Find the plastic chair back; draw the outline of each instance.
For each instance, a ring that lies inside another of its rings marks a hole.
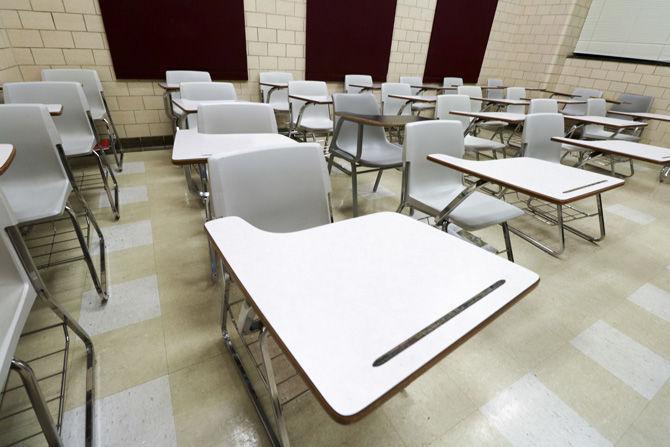
[[[558,114],[538,113],[538,114],[527,115],[523,130],[522,139],[524,146],[524,156],[560,163],[561,151],[562,145],[558,142],[552,141],[551,137],[562,137],[564,134],[564,118],[562,114]]]
[[[277,133],[277,126],[275,114],[271,105],[262,103],[232,103],[210,104],[203,104],[198,107],[197,120],[197,128],[199,133],[212,134],[233,134],[256,133]]]
[[[327,198],[328,188],[324,181],[325,162],[321,146],[314,143],[297,143],[292,146],[270,147],[262,149],[215,156],[208,159],[213,213],[216,217],[238,216],[260,229],[273,232],[293,232],[329,223],[330,215]]]

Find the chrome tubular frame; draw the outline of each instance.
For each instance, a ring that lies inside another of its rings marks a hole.
[[[659,180],[662,184],[666,182],[666,180],[670,179],[670,164],[666,164],[661,170],[659,174]]]
[[[102,120],[107,128],[110,135],[112,137],[111,146],[116,163],[118,171],[121,172],[123,168],[123,164],[124,152],[123,147],[109,108],[104,92],[100,92],[107,116]]]
[[[89,447],[93,444],[94,432],[95,372],[95,359],[93,343],[88,334],[69,313],[54,300],[46,288],[21,235],[20,229],[16,226],[11,226],[6,229],[9,238],[39,298],[47,305],[69,330],[73,331],[85,345],[86,353],[86,388],[85,411],[85,447]],[[45,433],[50,445],[61,445],[56,442],[52,443],[50,438],[57,430],[46,408],[43,397],[39,394],[33,392],[35,383],[29,383],[25,386],[31,396],[31,401],[34,397],[38,403],[36,413],[41,426],[46,428]],[[30,371],[25,368],[20,363],[12,366],[19,369],[23,380],[23,374],[31,382]]]

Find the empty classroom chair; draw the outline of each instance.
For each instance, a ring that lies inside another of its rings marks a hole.
[[[470,125],[471,121],[471,117],[450,114],[451,111],[458,111],[469,112],[471,105],[470,98],[466,95],[439,95],[437,99],[436,114],[436,118],[442,120],[451,120],[460,121],[462,128],[462,133],[466,131]],[[497,159],[497,153],[504,150],[505,146],[504,144],[489,139],[477,137],[469,134],[465,136],[464,143],[465,151],[474,153],[478,160],[481,152],[490,152]]]
[[[355,217],[358,213],[358,200],[357,175],[361,173],[377,171],[377,177],[372,191],[377,191],[383,170],[402,167],[402,149],[398,146],[389,142],[383,127],[364,126],[363,131],[362,146],[358,148],[358,125],[348,121],[342,121],[338,135],[330,144],[329,173],[336,157],[344,159],[350,166],[349,174],[352,182],[352,191],[353,213]],[[372,94],[333,94],[334,112],[344,112],[360,114],[379,115],[380,111],[379,105]],[[359,172],[358,167],[366,167],[371,169]]]
[[[102,121],[106,127],[107,133],[111,137],[110,146],[113,153],[118,170],[122,171],[124,153],[122,145],[106,100],[100,79],[98,75],[97,71],[89,69],[43,69],[41,78],[45,81],[54,81],[77,82],[81,84],[90,108],[91,116],[94,121]]]
[[[538,98],[536,99],[531,99],[527,112],[528,114],[545,113],[559,113],[557,101],[555,99],[545,98]]]
[[[464,84],[463,79],[460,77],[444,77],[443,80],[443,87],[456,87],[463,86]]]
[[[603,92],[598,90],[586,88],[575,88],[571,95],[575,99],[587,100],[590,98],[602,98]],[[587,104],[568,104],[562,109],[561,113],[566,115],[581,116],[585,115],[587,112]]]
[[[350,75],[345,75],[344,85],[345,83],[345,93],[361,93],[364,89],[360,87],[355,87],[350,84],[369,86],[373,86],[373,81],[372,76],[368,75],[348,74]]]
[[[278,112],[289,112],[288,93],[288,88],[275,88],[268,86],[260,85],[260,96],[261,102],[268,103]],[[261,72],[259,76],[259,81],[262,83],[268,83],[287,84],[294,80],[292,73],[284,72]]]
[[[430,154],[439,153],[461,158],[464,153],[464,140],[460,123],[455,121],[440,120],[407,124],[404,144],[403,189],[398,213],[406,206],[420,211],[437,218],[442,212],[465,188],[462,173],[438,165],[427,159]],[[494,225],[502,225],[508,260],[514,261],[507,221],[523,215],[523,211],[516,207],[494,197],[478,192],[474,192],[458,205],[446,216],[447,222],[451,222],[468,231],[473,231]]]
[[[331,118],[329,105],[325,104],[307,104],[305,107],[305,101],[289,98],[291,122],[293,131],[301,132],[305,140],[307,134],[328,136],[332,132],[333,126],[333,122]],[[325,97],[329,95],[327,84],[321,81],[293,81],[289,83],[288,91],[289,95],[294,95],[316,96]]]
[[[558,113],[538,113],[527,116],[524,125],[522,137],[522,155],[556,163],[560,163],[562,147],[561,143],[550,140],[553,137],[562,137],[564,133],[564,118],[562,114]]]
[[[420,94],[421,89],[413,86],[419,86],[423,84],[423,78],[420,76],[400,76],[400,82],[407,84],[411,86],[411,94],[416,95]],[[421,103],[417,102],[412,105],[412,110],[420,114],[424,111],[429,110],[433,110],[434,106],[430,104],[426,103]]]
[[[654,99],[652,96],[640,95],[627,93],[623,93],[616,99],[620,104],[615,104],[610,108],[610,112],[618,111],[621,112],[649,112]],[[615,114],[611,116],[617,117]],[[621,117],[619,114],[618,117]]]
[[[520,100],[526,97],[526,89],[523,87],[508,87],[505,91],[506,98],[512,100]],[[524,114],[526,111],[526,105],[508,105],[505,110],[509,113],[515,113]]]
[[[408,84],[400,83],[387,83],[382,84],[381,88],[382,110],[382,114],[387,115],[396,115],[400,114],[405,115],[411,115],[411,107],[407,105],[407,100],[390,97],[389,95],[400,95],[411,96],[411,88]]]
[[[12,141],[16,148],[16,157],[10,169],[0,177],[0,188],[18,224],[24,226],[51,221],[65,217],[70,219],[96,290],[103,301],[107,301],[106,252],[104,238],[95,218],[76,186],[71,181],[63,165],[61,156],[62,144],[57,129],[44,105],[21,104],[0,105],[0,135]],[[87,219],[93,227],[99,239],[100,255],[100,269],[97,273],[90,251],[89,244],[80,225],[76,214],[69,202],[70,192],[74,192]]]
[[[605,130],[604,125],[592,124],[587,124],[584,128],[582,137],[585,139],[600,140],[613,139],[629,141],[639,141],[639,136],[631,134],[619,132],[617,133]],[[599,98],[591,98],[587,100],[587,110],[586,115],[591,116],[607,116],[607,105],[605,99]]]
[[[181,98],[197,101],[233,101],[237,100],[237,95],[233,84],[226,82],[181,82],[180,89]],[[188,128],[197,128],[197,114],[190,113],[187,117]]]
[[[197,120],[197,128],[199,133],[214,134],[222,134],[263,133],[277,133],[277,125],[274,110],[271,105],[259,103],[223,103],[219,104],[203,104],[198,107]]]
[[[481,86],[467,86],[459,86],[457,91],[458,95],[466,95],[470,97],[471,111],[474,112],[478,112],[482,111],[482,101],[472,98],[483,98]],[[501,132],[508,124],[502,121],[489,120],[478,123],[477,128],[484,129],[494,132],[491,138],[493,138],[500,133],[501,144],[503,140]],[[476,129],[474,134],[476,134],[478,129]]]
[[[115,219],[120,219],[118,183],[113,171],[109,165],[103,151],[97,146],[97,138],[88,103],[81,86],[78,82],[26,82],[24,83],[8,83],[4,84],[5,101],[10,104],[24,103],[41,104],[61,104],[63,108],[62,114],[53,118],[61,141],[64,157],[64,165],[72,182],[75,183],[75,177],[67,159],[89,156],[93,156],[97,164],[103,187],[106,193]]]
[[[166,83],[176,85],[180,84],[183,82],[211,82],[212,80],[210,74],[204,71],[176,70],[168,70],[166,73]],[[166,112],[171,120],[173,127],[173,131],[175,131],[184,114],[177,106],[171,103],[171,99],[176,99],[181,97],[180,91],[176,91],[166,94]]]
[[[503,80],[499,79],[487,79],[487,87],[500,87],[498,88],[491,88],[487,89],[487,98],[500,99],[505,98],[505,90],[502,88],[503,84]]]

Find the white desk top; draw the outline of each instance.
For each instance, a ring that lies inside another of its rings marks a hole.
[[[289,96],[289,98],[304,101],[308,103],[321,104],[332,104],[332,97],[328,95],[300,95],[294,94]]]
[[[643,127],[647,125],[647,123],[638,121],[626,120],[602,116],[580,116],[566,115],[565,118],[586,124],[592,124],[601,125],[613,128],[622,129]]]
[[[259,82],[259,85],[265,86],[272,87],[276,89],[284,89],[288,88],[288,83],[284,83],[266,82]]]
[[[235,100],[193,100],[181,98],[173,98],[172,101],[176,106],[187,114],[196,113],[199,105],[214,104],[218,104],[236,102],[242,102]]]
[[[172,153],[172,162],[177,165],[205,163],[210,156],[235,151],[257,149],[272,145],[295,145],[295,141],[283,135],[277,134],[208,134],[200,133],[194,129],[178,129],[176,133]]]
[[[656,113],[640,112],[629,112],[617,111],[610,110],[608,113],[625,116],[647,120],[654,120],[661,121],[670,122],[670,115],[660,114]]]
[[[180,88],[180,84],[178,83],[170,84],[164,81],[158,83],[159,87],[163,88],[164,90],[171,91],[179,90]]]
[[[670,149],[662,147],[621,140],[581,140],[559,137],[553,137],[552,140],[589,149],[596,151],[614,154],[652,163],[659,164],[670,164]]]
[[[238,283],[274,336],[333,418],[344,423],[355,421],[400,390],[455,346],[462,337],[477,330],[482,323],[529,290],[540,280],[537,274],[422,223],[396,213],[384,212],[347,220],[299,232],[279,234],[260,231],[238,217],[218,219],[205,223],[206,230]],[[438,328],[381,365],[374,367],[372,363],[381,356],[499,280],[506,282]]]
[[[526,116],[525,114],[502,112],[474,112],[456,111],[452,111],[451,114],[458,115],[467,116],[479,119],[483,121],[502,121],[516,124],[521,123],[525,121]]]
[[[62,104],[46,104],[47,109],[50,115],[52,116],[56,116],[61,115],[63,111],[63,107]]]
[[[427,159],[473,176],[496,183],[509,188],[555,204],[566,204],[624,185],[624,180],[560,164],[532,158],[522,157],[482,161],[466,160],[441,154],[430,154]]]
[[[0,175],[4,173],[8,168],[11,164],[14,158],[15,154],[15,148],[10,144],[0,144]]]
[[[528,105],[530,100],[520,99],[493,98],[476,97],[470,97],[471,100],[480,101],[497,104],[508,105]]]
[[[437,96],[433,96],[425,95],[426,96],[418,95],[403,95],[389,94],[388,96],[392,98],[400,99],[412,102],[435,103],[437,100]]]

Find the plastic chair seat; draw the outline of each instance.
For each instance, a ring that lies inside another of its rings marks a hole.
[[[389,167],[402,166],[402,148],[389,142],[385,143],[378,141],[372,141],[364,144],[360,164],[375,167]],[[338,152],[343,152],[349,155],[347,158],[353,159],[356,154],[356,147],[338,148]]]
[[[332,130],[333,126],[333,121],[327,118],[323,117],[317,117],[303,116],[300,122],[300,127],[307,130],[316,131],[328,131]]]
[[[499,224],[524,215],[523,211],[513,205],[491,196],[476,191],[454,209],[449,216],[449,220],[468,231],[478,230],[492,225]],[[413,202],[418,202],[431,209],[434,215],[439,214],[465,187],[437,189],[425,192],[418,191],[412,193],[409,201],[410,207]]]
[[[620,133],[614,136],[614,132],[604,130],[605,129],[589,130],[584,132],[583,139],[606,140],[611,139],[614,137],[614,139],[628,141],[639,141],[639,137],[635,135]]]
[[[18,281],[8,282],[3,276],[3,283],[0,284],[0,295],[2,298],[0,301],[0,351],[1,365],[0,383],[5,383],[12,359],[22,331],[31,309],[35,298],[34,292],[29,285]]]
[[[427,103],[414,103],[412,106],[412,110],[431,110],[435,108],[435,106],[431,104]]]
[[[69,157],[86,155],[90,154],[97,143],[93,135],[79,135],[75,136],[69,135],[62,136],[63,148],[65,155]]]
[[[508,123],[501,121],[497,121],[491,120],[493,121],[487,121],[479,123],[476,125],[479,127],[487,129],[492,128],[497,128],[504,127],[508,126]]]
[[[497,142],[489,139],[467,135],[464,140],[465,150],[468,151],[483,151],[488,150],[497,151],[502,150],[506,147],[503,143]]]
[[[64,212],[65,206],[71,191],[71,187],[68,181],[61,179],[55,179],[48,181],[41,180],[39,184],[35,184],[34,179],[28,178],[17,180],[13,180],[11,187],[5,187],[8,201],[15,215],[16,220],[20,223],[31,222],[60,215]]]
[[[107,118],[107,114],[105,108],[91,107],[90,114],[91,112],[91,116],[94,121],[102,120],[106,118]]]

